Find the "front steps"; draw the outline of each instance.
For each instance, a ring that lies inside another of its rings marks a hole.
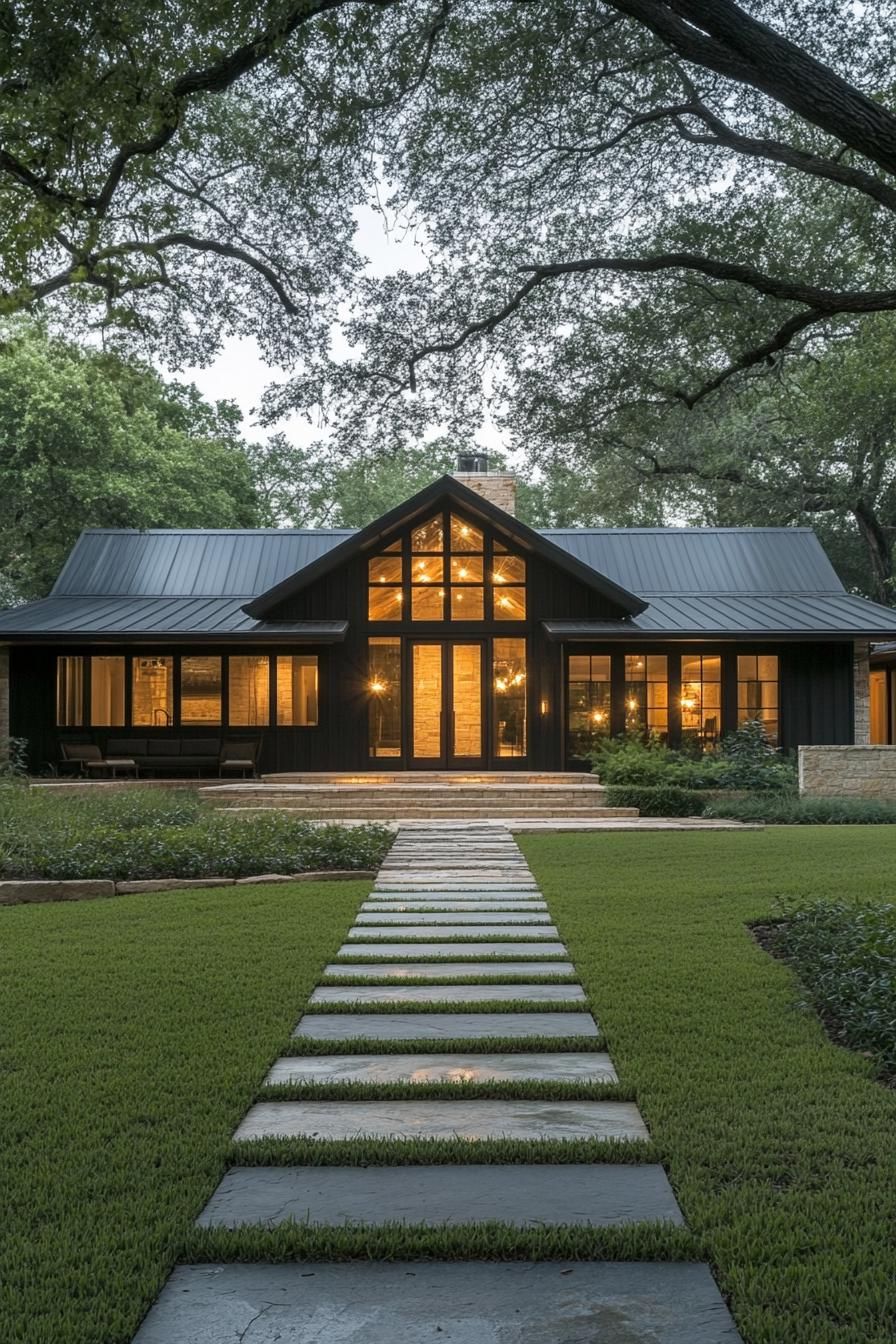
[[[201,796],[214,806],[237,809],[242,813],[265,809],[282,810],[297,818],[327,821],[354,820],[386,821],[424,819],[475,821],[481,818],[528,820],[606,820],[638,817],[637,809],[606,807],[604,787],[591,775],[560,773],[497,772],[493,774],[462,774],[451,772],[407,772],[400,774],[360,774],[313,773],[263,776],[262,780],[210,786],[201,789]]]

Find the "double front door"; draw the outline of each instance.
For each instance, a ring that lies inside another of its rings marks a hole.
[[[484,766],[486,757],[485,643],[477,640],[412,640],[410,647],[409,743],[411,767],[420,768],[459,768]]]

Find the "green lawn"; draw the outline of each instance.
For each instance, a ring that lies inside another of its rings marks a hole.
[[[370,882],[309,882],[295,885],[139,895],[100,901],[0,908],[0,1341],[9,1344],[126,1344],[183,1246],[193,1220],[224,1171],[232,1131],[247,1109],[271,1061],[287,1043],[302,1004],[341,940]]]
[[[322,1231],[302,1227],[198,1233],[191,1224],[230,1160],[336,1162],[532,1160],[533,1144],[291,1142],[232,1145],[230,1138],[277,1053],[317,1053],[335,1046],[289,1040],[290,1031],[324,964],[335,952],[369,884],[357,882],[164,893],[82,903],[0,909],[0,1190],[0,1339],[5,1344],[125,1344],[174,1261],[219,1252],[244,1258],[359,1255],[705,1257],[712,1263],[748,1344],[891,1344],[896,1311],[893,1234],[896,1200],[896,1096],[871,1080],[872,1062],[828,1044],[790,971],[755,945],[744,923],[769,916],[780,897],[889,899],[896,841],[890,828],[827,827],[736,833],[659,833],[522,837],[521,843],[542,883],[621,1075],[620,1085],[583,1094],[636,1096],[652,1131],[652,1144],[558,1144],[536,1151],[556,1161],[663,1159],[692,1229],[513,1230],[501,1229]],[[336,1087],[313,1095],[356,1095]],[[594,1050],[605,1040],[569,1043]]]
[[[520,838],[592,1002],[624,1085],[633,1087],[683,1210],[732,1307],[747,1344],[891,1344],[896,1334],[896,1094],[872,1081],[873,1062],[828,1043],[792,972],[755,945],[744,924],[768,915],[778,897],[884,901],[892,898],[896,835],[891,828],[828,828],[716,834],[690,833]]]

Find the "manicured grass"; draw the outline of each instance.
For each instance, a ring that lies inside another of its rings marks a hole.
[[[125,1344],[186,1243],[193,1221],[225,1170],[232,1135],[272,1062],[287,1046],[302,1005],[338,946],[370,882],[305,883],[292,885],[136,895],[109,900],[0,909],[0,1339],[5,1344]]]
[[[528,1053],[547,1050],[564,1052],[603,1051],[607,1047],[602,1036],[510,1037],[492,1037],[476,1039],[442,1037],[437,1039],[397,1039],[381,1040],[362,1036],[341,1040],[318,1040],[294,1037],[281,1053],[286,1056],[306,1056],[338,1054],[353,1054],[478,1053]]]
[[[588,1082],[529,1080],[499,1080],[477,1082],[449,1081],[423,1083],[364,1083],[355,1081],[340,1083],[294,1083],[274,1084],[260,1088],[256,1099],[264,1102],[280,1100],[327,1100],[352,1101],[441,1099],[450,1101],[488,1099],[572,1100],[635,1100],[633,1089],[614,1082]]]
[[[622,1083],[632,1087],[702,1254],[711,1262],[747,1344],[892,1344],[896,1319],[896,1255],[892,1246],[896,1204],[896,1095],[872,1081],[873,1061],[829,1043],[793,972],[759,948],[745,924],[767,918],[779,899],[803,902],[824,898],[884,903],[892,894],[896,841],[888,828],[818,828],[753,832],[523,836],[519,837],[597,1014]]]

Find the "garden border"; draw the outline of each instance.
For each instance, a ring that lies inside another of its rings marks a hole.
[[[359,869],[355,870],[317,870],[288,875],[266,874],[240,878],[217,877],[195,878],[171,878],[117,881],[110,879],[18,879],[0,880],[0,906],[27,903],[42,903],[103,898],[120,895],[199,888],[211,888],[288,883],[316,880],[345,881],[374,879],[377,870]]]

